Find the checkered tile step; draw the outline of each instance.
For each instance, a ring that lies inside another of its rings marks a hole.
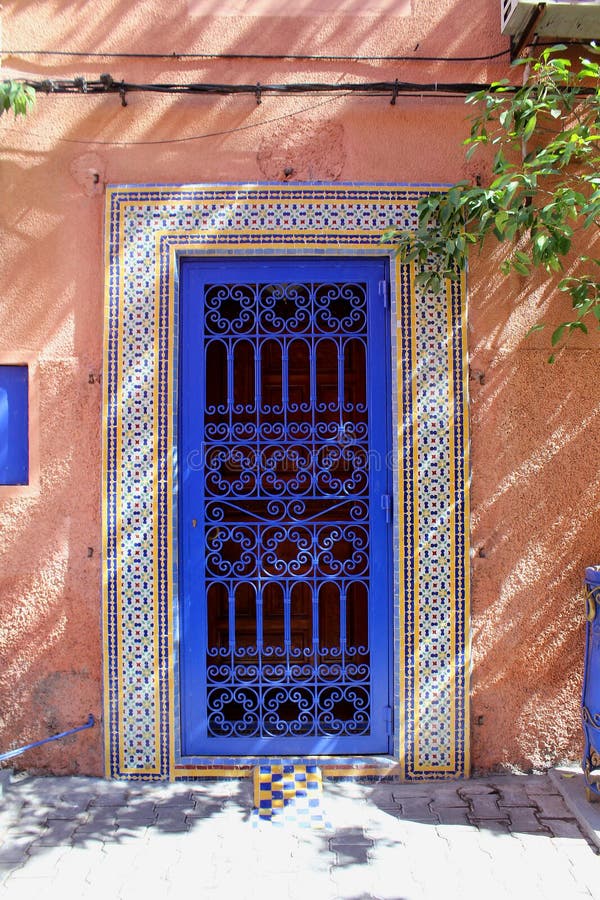
[[[254,785],[254,816],[257,821],[269,821],[273,824],[291,823],[305,827],[321,828],[327,826],[322,805],[322,776],[319,767],[314,765],[275,764],[256,766],[253,773]]]

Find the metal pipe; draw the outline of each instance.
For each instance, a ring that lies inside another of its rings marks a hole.
[[[7,752],[0,755],[0,762],[13,758],[29,750],[47,743],[53,741],[60,739],[91,727],[95,724],[95,719],[91,712],[88,719],[85,724],[49,737]]]

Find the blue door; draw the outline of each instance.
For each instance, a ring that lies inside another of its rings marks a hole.
[[[182,755],[228,755],[372,754],[388,752],[390,737],[390,468],[388,271],[385,259],[265,258],[244,259],[182,259],[180,276],[179,495],[180,680]]]

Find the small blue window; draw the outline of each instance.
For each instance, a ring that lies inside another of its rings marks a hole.
[[[13,485],[28,484],[29,476],[28,403],[28,367],[24,365],[0,365],[0,485]]]

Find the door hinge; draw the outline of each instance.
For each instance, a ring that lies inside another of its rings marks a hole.
[[[381,507],[385,514],[385,519],[388,524],[391,522],[392,510],[391,496],[388,494],[383,494],[381,497]]]
[[[386,280],[380,280],[378,284],[379,295],[382,296],[383,300],[384,308],[388,308],[388,284]]]
[[[391,706],[384,707],[386,735],[391,736],[393,732],[393,711]]]

